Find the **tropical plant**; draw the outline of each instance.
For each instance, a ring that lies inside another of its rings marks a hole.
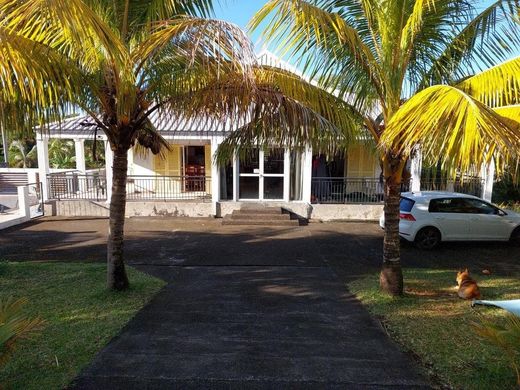
[[[15,168],[33,168],[37,166],[37,156],[36,145],[33,139],[22,139],[24,138],[14,140],[10,143],[8,156],[9,160],[9,166]]]
[[[43,320],[36,318],[30,319],[23,311],[23,306],[27,304],[27,299],[23,298],[15,299],[11,297],[4,300],[0,300],[0,366],[6,363],[9,357],[15,349],[17,341],[29,337],[43,325]]]
[[[405,167],[414,147],[420,143],[426,158],[463,171],[472,166],[490,162],[493,156],[497,163],[520,149],[520,135],[517,125],[505,118],[518,118],[520,106],[508,106],[518,102],[520,91],[520,58],[510,60],[472,77],[467,77],[489,66],[493,66],[514,54],[519,45],[518,4],[516,0],[499,0],[484,8],[485,2],[461,0],[270,0],[254,17],[250,23],[252,30],[264,25],[264,38],[277,46],[283,54],[292,56],[311,78],[349,103],[364,120],[365,133],[379,146],[385,184],[385,224],[381,288],[395,296],[403,293],[403,279],[400,259],[399,224],[400,188]],[[280,129],[267,130],[251,127],[243,130],[249,134],[235,137],[240,142],[252,138],[266,143],[271,136],[279,136]],[[285,138],[293,135],[283,129]]]
[[[49,163],[52,168],[59,169],[70,169],[76,167],[76,161],[75,152],[74,141],[70,140],[58,139],[52,139],[49,144],[48,150],[49,158]]]
[[[483,339],[496,346],[500,349],[509,360],[512,368],[516,375],[518,387],[520,384],[520,318],[512,314],[508,314],[503,323],[498,323],[496,319],[492,320],[483,318],[478,322],[474,322],[472,325],[477,334]]]
[[[151,115],[180,117],[187,120],[204,116],[209,127],[215,123],[244,123],[246,119],[277,127],[296,126],[302,135],[324,140],[337,137],[338,128],[350,129],[353,122],[350,113],[339,100],[330,98],[325,92],[309,84],[301,84],[298,78],[281,71],[257,65],[252,44],[242,31],[230,23],[204,18],[212,14],[212,0],[0,0],[0,82],[2,86],[0,97],[6,129],[40,123],[44,126],[50,120],[64,117],[78,107],[92,118],[86,125],[104,132],[114,155],[107,258],[108,288],[125,289],[129,285],[123,258],[124,219],[126,200],[127,151],[136,144],[151,149],[155,154],[168,145],[156,131],[150,119]]]

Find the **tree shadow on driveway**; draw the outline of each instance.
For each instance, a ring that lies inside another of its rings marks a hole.
[[[222,226],[219,220],[210,219],[158,218],[133,218],[126,221],[125,256],[129,264],[137,266],[262,266],[266,265],[312,267],[332,266],[342,278],[346,279],[379,270],[382,255],[382,231],[376,224],[364,223],[316,223],[303,227],[275,228]],[[106,258],[106,234],[108,227],[107,219],[45,219],[15,228],[4,230],[0,237],[0,259],[12,261],[63,261],[104,262]],[[475,270],[488,269],[495,273],[511,276],[520,275],[519,249],[506,243],[480,243],[444,243],[435,251],[422,251],[409,244],[402,245],[402,261],[404,267],[443,269],[456,269],[468,267]]]

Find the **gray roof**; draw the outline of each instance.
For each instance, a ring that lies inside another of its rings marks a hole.
[[[155,128],[160,131],[162,135],[175,135],[180,133],[187,134],[222,134],[232,130],[231,122],[224,124],[201,117],[194,120],[188,120],[171,115],[166,115],[155,112],[149,117]],[[95,130],[95,121],[88,115],[82,115],[59,122],[52,123],[42,128],[36,128],[37,132],[47,134],[50,136],[58,136],[73,135],[78,136],[93,137]],[[99,135],[102,135],[102,131],[98,131]]]

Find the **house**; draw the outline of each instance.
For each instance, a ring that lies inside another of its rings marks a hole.
[[[378,157],[362,146],[355,146],[331,159],[313,153],[312,149],[292,150],[277,145],[266,150],[252,149],[246,159],[235,158],[227,165],[217,166],[213,157],[219,145],[230,131],[229,125],[210,125],[205,121],[187,121],[155,115],[150,120],[172,147],[163,157],[154,155],[149,151],[143,154],[134,149],[128,153],[127,216],[171,215],[188,216],[225,216],[246,203],[254,202],[280,206],[303,217],[323,220],[340,219],[369,220],[377,219],[382,211],[383,185]],[[37,129],[38,168],[43,188],[44,199],[52,203],[52,213],[59,215],[108,215],[106,204],[110,198],[112,151],[105,146],[106,170],[86,171],[84,141],[95,137],[107,143],[106,138],[101,132],[96,134],[92,126],[85,125],[89,120],[87,116],[72,118],[49,126],[46,130]],[[49,168],[48,143],[50,138],[74,139],[76,149],[76,171],[51,173]],[[465,190],[490,198],[494,173],[484,169],[484,178],[471,179],[473,186]],[[419,152],[409,166],[412,174],[411,182],[404,185],[403,190],[431,189],[421,185],[421,158]],[[293,68],[267,52],[260,54],[260,62],[298,72]]]

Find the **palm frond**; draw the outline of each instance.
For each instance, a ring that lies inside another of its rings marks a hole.
[[[477,71],[474,65],[481,63],[485,66],[492,66],[498,61],[503,61],[518,48],[520,41],[518,37],[518,0],[499,0],[494,2],[474,16],[471,15],[472,6],[468,8],[462,4],[460,10],[453,9],[450,13],[464,17],[469,14],[471,19],[465,23],[458,22],[444,33],[445,47],[431,62],[430,67],[422,73],[422,78],[417,84],[419,90],[437,83],[450,82],[460,78],[468,68],[472,73]],[[425,35],[425,39],[431,39],[431,35]],[[456,7],[455,3],[449,7]]]
[[[510,314],[505,317],[505,322],[499,323],[495,320],[482,319],[479,323],[475,322],[471,324],[478,336],[499,348],[507,357],[510,363],[511,367],[515,372],[517,379],[517,384],[520,385],[520,318],[514,315]]]
[[[482,103],[460,90],[449,86],[433,86],[418,93],[403,105],[396,113],[388,124],[381,139],[381,144],[385,149],[409,155],[414,146],[420,144],[427,158],[440,157],[443,164],[458,168],[464,171],[469,171],[471,167],[491,162],[494,157],[500,170],[509,159],[518,157],[520,149],[520,123],[512,121],[498,114]]]
[[[497,107],[493,109],[496,113],[503,117],[513,121],[518,122],[520,123],[520,104],[516,104],[518,105],[513,105],[507,106]]]
[[[244,84],[242,74],[236,72],[217,77],[209,78],[210,73],[194,74],[188,77],[184,84],[191,87],[164,102],[160,109],[188,120],[207,121],[205,127],[212,128],[214,123],[219,123],[223,126],[243,129],[241,137],[244,143],[251,144],[253,137],[259,142],[277,142],[289,146],[315,142],[323,147],[327,132],[329,142],[333,145],[355,139],[363,127],[364,116],[344,101],[291,73],[277,68],[266,66],[255,66],[253,70],[253,85]]]
[[[75,98],[75,94],[79,92],[80,87],[74,82],[80,78],[76,67],[67,58],[53,50],[50,50],[44,45],[17,34],[0,25],[0,86],[0,116],[6,127],[15,131],[30,132],[31,126],[37,124],[41,125],[50,117],[60,118],[66,114]]]
[[[252,43],[242,30],[234,24],[223,21],[184,16],[164,21],[156,26],[152,33],[137,47],[132,56],[134,61],[137,65],[138,73],[149,62],[153,67],[158,60],[168,60],[169,65],[176,69],[180,65],[186,68],[193,66],[197,60],[203,65],[206,59],[221,62],[223,72],[228,70],[225,65],[231,65],[229,71],[237,70],[246,74],[248,70],[256,60]]]
[[[421,29],[423,22],[423,17],[426,12],[431,10],[435,8],[435,0],[416,0],[414,3],[413,9],[407,20],[405,25],[401,32],[401,36],[400,47],[403,52],[408,52],[413,44],[415,36],[418,34]]]
[[[241,101],[240,106],[232,106],[225,111],[236,111],[241,118],[247,118],[245,124],[243,120],[237,123],[244,123],[230,134],[219,148],[218,160],[222,162],[232,157],[234,150],[243,151],[255,145],[266,146],[276,144],[294,148],[301,148],[311,144],[316,151],[328,153],[346,147],[359,139],[363,131],[364,116],[345,102],[294,75],[280,69],[269,67],[260,67],[255,69],[257,87],[252,91],[247,91],[238,83],[227,83],[224,88],[228,101]],[[223,101],[223,95],[210,97],[209,101]],[[217,112],[224,112],[221,107]]]
[[[520,103],[520,56],[512,59],[469,78],[457,84],[457,87],[481,102],[491,107],[498,107],[513,104]]]
[[[23,312],[23,308],[27,303],[27,299],[23,298],[16,299],[12,298],[0,301],[0,365],[4,364],[15,349],[16,344],[20,339],[27,338],[41,327],[45,322],[38,318],[30,319]]]
[[[81,0],[4,0],[0,5],[0,13],[3,17],[3,24],[6,29],[12,29],[20,35],[44,45],[50,49],[56,49],[63,54],[80,61],[83,67],[94,69],[108,58],[112,61],[116,69],[124,68],[128,61],[127,53],[122,42],[106,22]]]
[[[355,27],[349,24],[339,13],[326,11],[325,7],[315,6],[308,1],[298,0],[271,0],[254,16],[250,23],[249,27],[253,30],[258,28],[264,20],[268,20],[267,26],[263,32],[263,38],[277,43],[283,54],[290,53],[299,58],[299,62],[305,64],[305,68],[319,68],[315,65],[321,60],[321,55],[337,59],[343,57],[346,51],[354,62],[368,74],[378,93],[382,96],[381,70],[371,49],[359,35]]]
[[[105,19],[109,22],[113,30],[118,32],[122,35],[124,29],[126,32],[126,41],[139,42],[143,38],[148,36],[158,22],[175,18],[181,15],[194,16],[209,17],[213,15],[213,0],[114,0],[110,1],[98,0],[84,0],[89,7],[96,11],[96,13],[105,15]]]

